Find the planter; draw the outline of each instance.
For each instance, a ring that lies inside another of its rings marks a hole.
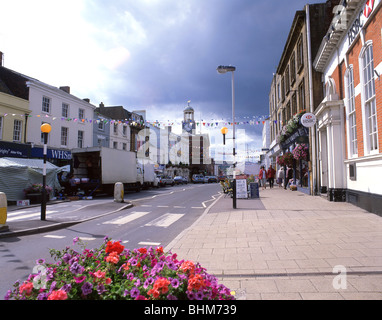
[[[42,202],[43,196],[42,198],[42,193],[28,193],[30,194],[26,194],[26,198],[30,200],[30,204],[41,204]],[[46,197],[47,199],[45,200],[49,201],[49,195],[47,195]]]

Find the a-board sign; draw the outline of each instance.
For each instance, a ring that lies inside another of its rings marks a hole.
[[[236,198],[241,199],[245,199],[248,197],[247,188],[247,183],[246,179],[236,179]]]
[[[250,197],[253,198],[259,198],[259,184],[257,182],[253,182],[251,183],[250,184]]]

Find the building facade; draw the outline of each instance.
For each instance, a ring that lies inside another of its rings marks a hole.
[[[314,61],[314,68],[318,71],[323,73],[323,82],[325,89],[325,96],[315,113],[317,118],[319,133],[318,137],[319,159],[318,163],[319,183],[322,192],[326,192],[329,200],[350,202],[374,213],[382,214],[382,86],[381,82],[382,68],[382,52],[381,41],[382,17],[382,0],[349,0],[340,2],[338,13],[333,19],[331,25],[322,41],[319,51]]]
[[[296,12],[287,40],[276,71],[273,76],[269,95],[270,117],[270,126],[271,140],[269,154],[272,163],[279,163],[285,170],[291,169],[294,184],[299,185],[301,191],[311,194],[316,194],[317,188],[314,164],[312,160],[316,158],[315,134],[314,130],[309,130],[301,125],[300,118],[305,112],[313,112],[322,100],[323,96],[321,73],[312,68],[312,59],[316,54],[333,16],[333,10],[340,0],[329,0],[324,3],[306,5],[303,10]],[[292,159],[287,156],[300,148],[308,149],[309,156],[286,161],[276,161],[283,158]],[[284,182],[285,188],[288,181]]]

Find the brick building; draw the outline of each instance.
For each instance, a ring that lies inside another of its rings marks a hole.
[[[382,0],[342,0],[321,45],[313,64],[316,71],[323,73],[323,82],[326,95],[315,112],[317,118],[318,128],[317,145],[318,149],[317,170],[321,194],[327,194],[328,200],[351,202],[369,211],[382,214],[382,85],[381,81],[382,69],[382,17]]]

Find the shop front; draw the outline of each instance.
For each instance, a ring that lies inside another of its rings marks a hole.
[[[54,149],[48,148],[47,151],[47,157],[48,161],[54,164],[59,167],[71,164],[72,156],[72,154],[70,150],[62,149]],[[31,148],[31,152],[30,157],[33,158],[43,158],[43,148],[41,147],[33,147],[35,148]]]
[[[284,189],[288,188],[292,186],[303,193],[310,194],[310,190],[309,157],[309,129],[303,126],[299,122],[295,129],[280,143],[282,154],[277,159],[277,164],[284,167]]]
[[[28,158],[30,157],[31,149],[31,145],[29,144],[13,143],[12,142],[0,141],[0,157],[24,158]]]

